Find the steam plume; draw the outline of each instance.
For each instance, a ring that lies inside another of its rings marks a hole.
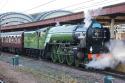
[[[125,46],[124,42],[119,40],[120,41],[116,40],[112,40],[111,42],[110,40],[110,44],[107,44],[108,49],[109,47],[110,53],[108,54],[101,54],[100,57],[102,58],[95,60],[93,60],[87,64],[85,65],[88,67],[90,67],[98,69],[113,68],[114,68],[120,63],[125,63]]]
[[[102,8],[97,8],[95,9],[85,9],[84,12],[84,18],[85,16],[84,23],[85,23],[84,27],[87,28],[88,28],[92,21],[90,20],[96,17],[93,16],[98,16],[101,12]]]
[[[84,13],[85,19],[84,20],[85,24],[84,27],[87,28],[88,28],[92,21],[91,22],[92,16],[92,14],[90,10],[85,10]]]
[[[114,59],[118,60],[120,63],[125,63],[125,45],[124,41],[116,40],[112,41],[111,40],[110,51],[112,55],[113,55]]]

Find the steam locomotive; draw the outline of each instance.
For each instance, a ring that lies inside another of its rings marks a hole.
[[[94,57],[94,56],[98,57],[100,53],[104,53],[108,52],[108,48],[104,45],[109,41],[110,37],[110,34],[109,29],[103,27],[102,24],[94,20],[92,20],[90,25],[88,26],[90,27],[85,27],[84,24],[70,25],[61,25],[53,27],[46,27],[38,30],[32,31],[24,31],[10,32],[6,32],[1,34],[2,50],[8,52],[16,53],[17,54],[21,54],[26,56],[30,56],[34,58],[50,59],[51,60],[54,62],[63,63],[65,63],[69,65],[74,65],[79,66],[79,64],[85,64],[92,60]]]

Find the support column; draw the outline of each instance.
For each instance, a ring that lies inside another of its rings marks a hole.
[[[115,29],[114,26],[115,22],[115,18],[111,18],[111,23],[110,27],[111,39],[115,39],[115,31],[114,33]]]

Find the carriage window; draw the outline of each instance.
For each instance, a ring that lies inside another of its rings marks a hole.
[[[9,43],[7,42],[8,38],[9,37],[5,37],[5,43]]]
[[[15,36],[15,44],[17,44],[17,38],[19,37]]]
[[[12,38],[10,36],[6,38],[8,43],[12,42],[11,41],[10,39]]]
[[[1,38],[1,43],[5,42],[4,41],[4,37]]]
[[[16,37],[13,36],[13,43],[16,43]]]
[[[5,37],[3,37],[2,41],[4,44],[5,38]]]
[[[3,37],[0,38],[0,43],[4,42],[3,41]]]
[[[11,44],[13,41],[13,35],[11,38]]]
[[[21,42],[21,37],[18,37],[17,40],[17,44],[20,44]]]

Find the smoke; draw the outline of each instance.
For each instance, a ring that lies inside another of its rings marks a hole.
[[[109,47],[110,51],[113,56],[113,58],[117,60],[121,63],[125,63],[125,45],[124,41],[116,40],[112,41],[111,40],[111,45]]]
[[[85,23],[84,27],[87,28],[89,27],[92,21],[92,19],[97,18],[93,16],[98,16],[101,12],[102,8],[96,8],[94,9],[85,9],[84,12],[84,18],[85,16],[84,23]]]
[[[85,17],[84,21],[85,23],[84,27],[87,28],[89,27],[92,21],[90,20],[94,17],[92,17],[92,13],[91,10],[85,10],[84,13],[84,17]]]
[[[88,67],[94,68],[97,69],[101,69],[110,68],[114,69],[119,63],[125,63],[125,45],[123,41],[117,40],[111,40],[113,41],[109,41],[111,42],[107,44],[108,49],[109,47],[110,53],[106,54],[101,54],[99,59],[93,60],[87,64],[85,65]]]

